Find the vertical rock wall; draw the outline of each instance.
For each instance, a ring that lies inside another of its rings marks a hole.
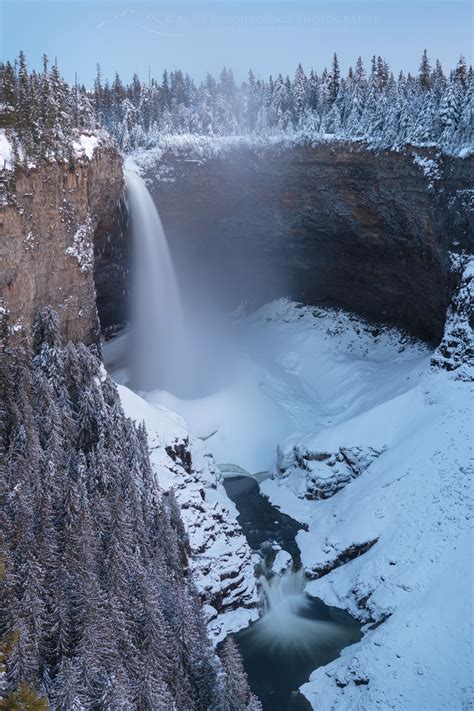
[[[180,273],[188,276],[183,281],[212,284],[216,298],[233,306],[244,300],[255,306],[276,296],[288,296],[310,304],[331,304],[400,326],[425,339],[441,339],[446,312],[455,283],[451,270],[449,251],[472,247],[472,218],[464,203],[472,199],[472,160],[442,157],[433,149],[377,153],[348,144],[329,144],[252,149],[241,145],[205,157],[178,151],[165,153],[153,164],[148,156],[143,169],[161,216]]]
[[[0,203],[0,297],[7,316],[6,334],[8,342],[15,342],[23,332],[28,337],[36,312],[47,303],[58,311],[65,341],[69,340],[90,343],[97,340],[100,332],[94,278],[94,243],[99,254],[98,263],[111,242],[116,239],[120,242],[123,233],[121,229],[121,205],[123,201],[122,159],[114,147],[96,148],[90,159],[83,158],[74,165],[56,164],[28,169],[19,167],[2,175],[2,199]]]

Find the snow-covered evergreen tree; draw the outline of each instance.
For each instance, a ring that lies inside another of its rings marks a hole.
[[[103,76],[99,65],[92,92],[78,85],[70,87],[62,80],[57,65],[51,67],[45,55],[42,73],[28,72],[24,53],[19,55],[17,71],[11,63],[0,64],[0,87],[1,125],[7,129],[16,161],[74,161],[73,142],[79,131],[90,131],[101,125],[110,132],[126,153],[140,147],[158,145],[166,135],[189,134],[210,136],[283,134],[297,132],[312,140],[326,133],[348,140],[362,140],[379,148],[399,148],[408,143],[419,145],[436,145],[447,151],[472,150],[472,136],[469,127],[472,108],[472,71],[462,56],[447,79],[438,60],[432,65],[424,49],[417,77],[401,73],[395,80],[384,57],[373,55],[368,79],[360,56],[344,78],[335,53],[329,70],[324,68],[319,76],[313,69],[306,75],[301,64],[297,66],[293,81],[280,75],[275,79],[259,80],[251,70],[247,79],[238,87],[230,69],[225,68],[217,80],[209,74],[199,85],[180,70],[164,72],[161,82],[151,77],[146,84],[136,74],[127,86],[117,72],[111,85]]]
[[[199,600],[192,581],[187,560],[189,544],[173,494],[164,495],[156,486],[150,465],[146,432],[124,416],[115,384],[102,375],[100,363],[92,350],[80,344],[62,348],[57,315],[49,308],[42,309],[35,323],[32,359],[23,350],[3,352],[0,364],[2,395],[1,445],[5,453],[5,476],[0,483],[5,505],[1,512],[4,571],[0,627],[6,641],[2,649],[5,672],[5,698],[14,701],[31,699],[31,705],[17,708],[45,708],[46,701],[53,711],[100,709],[111,711],[212,711],[224,708],[226,675],[220,668],[206,633]],[[38,689],[44,701],[30,690]]]

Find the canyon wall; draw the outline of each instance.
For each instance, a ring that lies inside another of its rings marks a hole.
[[[450,251],[472,250],[472,160],[437,156],[434,151],[376,153],[340,144],[324,144],[312,147],[231,147],[204,158],[191,151],[147,153],[142,169],[162,218],[185,293],[191,301],[197,294],[231,308],[244,301],[253,307],[281,295],[308,303],[336,305],[403,328],[427,340],[441,339],[447,306],[457,281],[451,270]],[[65,339],[94,342],[102,331],[122,325],[126,319],[129,254],[121,157],[113,146],[97,147],[90,159],[81,159],[71,166],[60,165],[3,172],[0,208],[0,298],[8,313],[8,332],[13,339],[24,330],[28,333],[36,311],[49,302],[59,313]]]
[[[468,246],[473,232],[466,204],[473,199],[470,190],[471,160],[441,157],[433,150],[377,153],[352,146],[328,143],[311,147],[262,148],[232,147],[205,158],[189,151],[165,152],[143,162],[143,172],[158,208],[184,285],[198,282],[204,291],[212,283],[213,297],[233,307],[243,300],[255,305],[284,294],[307,303],[337,305],[381,321],[395,324],[426,340],[441,339],[446,311],[455,283],[448,251]]]
[[[126,242],[122,219],[123,187],[122,158],[112,145],[96,148],[89,157],[84,156],[70,164],[54,164],[28,168],[18,167],[13,171],[4,171],[1,176],[2,198],[0,202],[0,298],[7,317],[6,333],[10,342],[15,342],[23,333],[28,337],[34,317],[40,308],[49,304],[58,312],[65,341],[96,342],[100,335],[94,276],[95,261],[100,306],[104,303],[105,322],[111,304],[114,308],[114,321],[120,315],[124,300],[120,293],[120,303],[115,303],[121,284],[121,255]]]

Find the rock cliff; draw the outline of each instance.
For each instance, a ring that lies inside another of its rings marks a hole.
[[[55,164],[4,171],[1,175],[2,198],[0,202],[0,297],[7,314],[7,334],[13,342],[21,332],[30,334],[32,322],[38,310],[48,303],[59,313],[65,341],[92,343],[98,339],[100,333],[94,277],[95,270],[99,294],[99,312],[103,311],[106,326],[109,306],[114,303],[120,284],[120,258],[125,240],[122,225],[123,182],[121,157],[115,147],[98,143],[89,156],[81,155],[71,164]],[[115,309],[114,318],[118,316],[124,300],[120,292],[120,305]],[[113,291],[108,290],[113,283]]]
[[[473,197],[469,188],[471,160],[443,157],[431,150],[376,153],[344,144],[323,144],[318,146],[254,149],[244,146],[230,148],[206,158],[184,152],[158,154],[154,163],[148,154],[142,168],[157,205],[181,273],[192,272],[193,281],[213,284],[218,298],[233,306],[244,300],[256,305],[283,294],[306,303],[338,305],[371,318],[393,323],[427,340],[441,339],[446,311],[455,284],[448,250],[467,246],[473,232],[467,208]]]

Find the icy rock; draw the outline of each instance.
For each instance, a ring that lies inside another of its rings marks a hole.
[[[458,290],[454,296],[447,314],[444,336],[432,359],[432,365],[453,372],[456,379],[468,381],[474,380],[474,312],[473,308],[474,298],[474,257],[468,257],[461,255],[453,255],[453,267],[462,273]]]
[[[342,447],[336,452],[329,452],[313,451],[307,447],[304,440],[286,450],[278,446],[277,455],[277,474],[279,478],[286,478],[299,497],[309,499],[326,499],[332,496],[346,486],[351,480],[356,478],[369,467],[372,463],[384,450],[378,450],[371,447],[354,447],[346,448]]]
[[[273,562],[272,567],[272,572],[278,575],[282,575],[292,566],[293,562],[291,554],[287,551],[280,549],[277,553]]]
[[[118,387],[125,414],[138,422],[144,422],[147,430],[151,453],[150,460],[159,485],[165,491],[173,489],[181,511],[181,515],[190,543],[190,563],[195,583],[204,604],[204,612],[210,636],[216,644],[230,633],[239,630],[258,617],[258,595],[254,571],[255,559],[237,520],[237,510],[227,495],[222,483],[222,476],[205,443],[198,438],[190,435],[182,419],[177,415],[162,407],[154,407],[124,386]]]

